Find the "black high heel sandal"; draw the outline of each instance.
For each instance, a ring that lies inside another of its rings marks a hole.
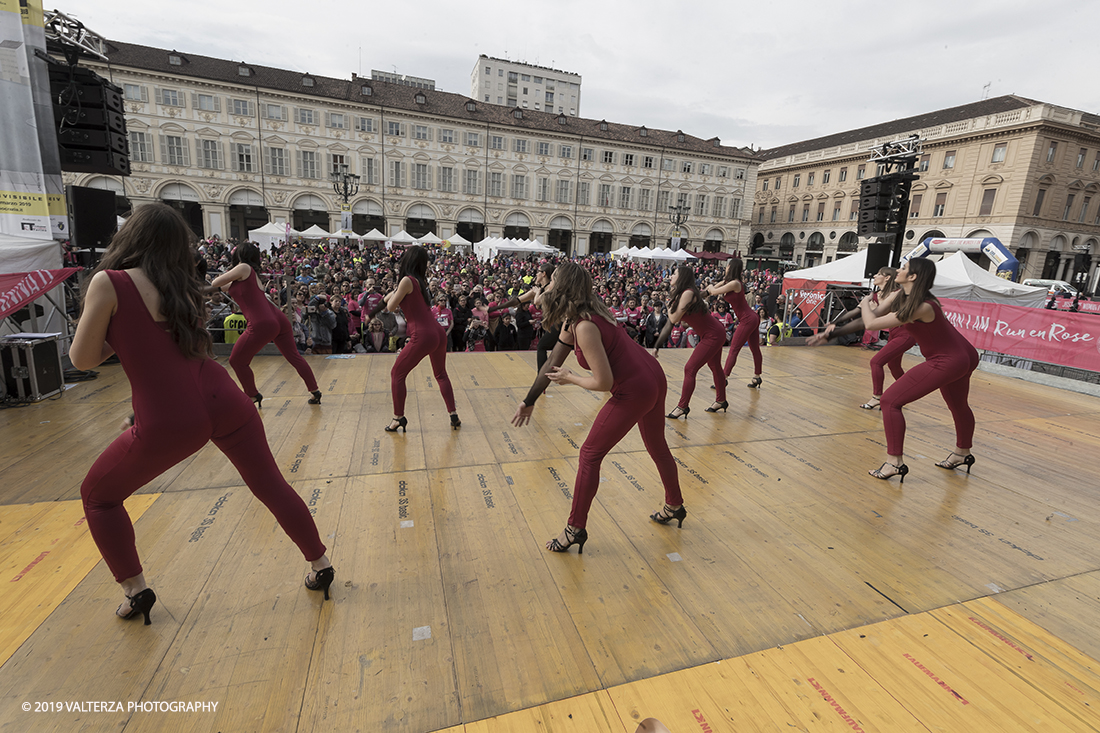
[[[660,524],[664,525],[669,523],[673,520],[678,520],[678,528],[682,528],[682,524],[687,515],[686,508],[682,505],[677,509],[673,510],[667,503],[661,511],[650,515],[650,519]]]
[[[304,584],[307,589],[314,591],[324,591],[324,600],[329,600],[329,589],[334,579],[335,575],[334,568],[332,566],[320,570],[312,571],[315,577],[311,583],[308,573],[305,579]]]
[[[142,614],[144,618],[144,625],[151,625],[150,611],[156,601],[156,595],[152,589],[148,588],[132,596],[125,596],[129,601],[130,610],[124,615],[116,612],[119,618],[126,619],[135,618],[138,613]],[[120,611],[123,607],[124,604],[119,606]]]
[[[450,422],[452,430],[456,430],[460,427],[462,423],[457,414],[450,414]]]
[[[312,397],[308,400],[308,404],[321,404],[322,394],[321,390],[316,390],[312,392],[311,391]]]
[[[717,413],[720,408],[725,413],[729,405],[728,401],[716,402],[716,406],[707,407],[705,411],[713,413]]]
[[[896,465],[889,462],[885,462],[879,469],[875,469],[868,472],[870,476],[883,480],[887,480],[895,476],[901,477],[899,483],[903,484],[905,477],[909,471],[908,465],[904,464]],[[891,473],[885,473],[884,469],[889,466],[896,470]]]
[[[395,426],[387,426],[383,429],[387,432],[397,432],[398,428],[407,433],[406,427],[408,422],[406,417],[405,416],[392,418],[398,424]]]
[[[750,388],[759,389],[762,384],[762,378],[754,376],[751,381],[746,385]]]
[[[969,475],[972,467],[975,462],[975,458],[973,454],[962,455],[953,451],[947,458],[942,461],[935,464],[937,466],[949,470],[954,470],[965,465],[967,474]],[[955,461],[950,460],[954,456],[958,456],[963,460]]]
[[[716,390],[716,386],[714,384],[711,384],[709,389]],[[728,386],[729,381],[727,376],[725,383]]]
[[[261,408],[261,405],[263,397],[262,393],[258,393],[251,399],[258,409]]]
[[[585,528],[579,528],[573,532],[568,526],[565,529],[565,534],[568,540],[564,545],[559,542],[557,538],[552,539],[547,545],[547,549],[553,552],[567,552],[575,543],[578,547],[578,554],[583,554],[583,547],[588,538],[588,534]]]
[[[875,410],[880,409],[880,401],[881,401],[879,396],[873,396],[869,401],[860,405],[860,408],[866,410]]]
[[[682,411],[678,414],[668,413],[665,417],[672,419],[678,419],[683,416],[686,419],[690,411],[690,407],[680,408],[678,405],[674,410],[674,411],[678,409]]]

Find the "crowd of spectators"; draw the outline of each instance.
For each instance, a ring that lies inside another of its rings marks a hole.
[[[405,336],[402,315],[382,312],[369,322],[363,321],[382,297],[396,287],[396,268],[402,249],[302,240],[265,252],[262,276],[271,299],[289,313],[298,347],[303,353],[384,353],[398,350]],[[541,330],[541,312],[535,305],[512,308],[495,307],[531,287],[541,260],[503,255],[484,263],[468,252],[430,250],[429,282],[433,299],[433,313],[448,332],[450,351],[528,350],[537,341]],[[678,263],[628,260],[597,255],[577,260],[590,272],[598,292],[632,336],[646,347],[653,347],[667,317],[668,282]],[[774,300],[779,275],[773,271],[747,269],[744,276],[749,304],[762,310],[761,338],[767,343],[770,329],[774,338],[783,334],[773,317],[783,304]],[[225,295],[212,296],[210,327],[217,341],[231,342],[243,327],[238,311]],[[233,242],[214,239],[200,241],[199,250],[210,278],[227,269]],[[701,287],[721,281],[726,262],[702,259],[690,261]],[[708,298],[708,306],[731,334],[737,323],[727,304],[719,297]],[[694,333],[677,323],[665,348],[695,346]]]

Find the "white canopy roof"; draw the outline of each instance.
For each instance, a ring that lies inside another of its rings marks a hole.
[[[61,247],[58,242],[51,239],[18,237],[0,234],[0,273],[16,273],[29,272],[40,269],[59,269],[62,265]]]
[[[1047,288],[1021,285],[996,276],[976,264],[962,252],[956,252],[936,262],[936,277],[932,290],[933,296],[963,300],[1001,303],[1026,307],[1043,307],[1047,293]]]
[[[345,239],[343,238],[359,240],[363,238],[352,230],[341,229],[335,232],[331,235],[335,238],[338,238]]]
[[[424,244],[441,244],[443,240],[442,240],[432,232],[427,233],[429,234],[424,235],[418,239],[419,243]]]
[[[450,242],[453,245],[471,245],[472,243],[461,235],[456,232],[455,234],[449,237],[446,241]]]
[[[328,238],[332,235],[327,231],[315,224],[299,234],[300,236],[306,239],[317,239]]]
[[[364,241],[385,241],[387,237],[376,229],[372,229],[361,237]]]
[[[281,224],[270,222],[259,228],[248,231],[248,237],[250,241],[256,242],[262,251],[266,251],[272,248],[274,243],[283,241],[286,236],[286,223]],[[293,236],[300,233],[292,228],[289,233]]]
[[[490,259],[503,252],[530,254],[541,253],[547,254],[559,252],[554,248],[535,241],[498,238],[494,237],[485,239],[473,245],[475,255],[483,261]],[[452,239],[452,244],[456,241]]]
[[[629,256],[631,253],[631,248],[626,245],[623,245],[618,249],[611,252],[608,254],[615,256]]]
[[[399,243],[412,244],[417,242],[417,240],[407,233],[405,230],[401,230],[399,233],[388,238],[389,240],[395,243]]]
[[[953,299],[992,302],[1029,307],[1040,307],[1044,304],[1046,289],[1020,285],[996,276],[974,263],[962,252],[955,253],[936,262],[936,276],[932,291],[934,296]],[[785,285],[789,287],[792,281],[802,280],[817,283],[828,283],[858,285],[867,285],[868,281],[863,276],[867,253],[865,249],[848,257],[815,267],[789,271],[784,276]]]

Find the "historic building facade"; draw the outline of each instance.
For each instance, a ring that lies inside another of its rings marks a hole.
[[[1005,96],[763,151],[752,214],[752,252],[791,260],[806,267],[849,254],[861,246],[856,235],[860,180],[878,175],[876,165],[867,162],[871,148],[914,133],[926,139],[919,165],[920,180],[913,185],[904,252],[927,237],[996,237],[1021,259],[1021,276],[1069,280],[1093,293],[1097,287],[1097,249],[1100,238],[1100,116],[1013,96]]]
[[[668,207],[679,204],[691,208],[683,236],[690,247],[745,252],[749,236],[748,207],[742,203],[755,187],[759,160],[752,151],[673,132],[597,121],[529,109],[503,107],[463,96],[362,78],[340,80],[131,44],[112,43],[108,53],[112,64],[86,64],[124,89],[133,175],[127,178],[67,174],[67,183],[115,189],[131,204],[159,200],[178,206],[198,233],[238,238],[269,221],[291,223],[299,230],[315,223],[330,231],[340,229],[342,202],[333,189],[331,171],[346,170],[361,177],[359,191],[348,203],[355,232],[377,229],[391,236],[403,228],[416,237],[431,231],[444,238],[457,232],[474,242],[486,236],[533,237],[576,255],[611,250],[623,245],[666,244],[672,235]]]

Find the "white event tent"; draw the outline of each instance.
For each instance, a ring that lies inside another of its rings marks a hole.
[[[935,262],[937,272],[932,294],[938,297],[962,300],[991,302],[1028,307],[1042,307],[1045,301],[1046,289],[1021,285],[996,276],[974,263],[963,252],[956,252]],[[803,291],[826,290],[827,285],[869,286],[869,281],[863,277],[867,254],[865,249],[847,257],[814,267],[790,271],[783,276],[784,291],[799,290]]]
[[[473,245],[473,250],[478,259],[484,261],[491,259],[502,253],[523,254],[552,254],[560,252],[556,248],[545,245],[537,241],[528,240],[506,239],[494,237],[485,239]],[[451,241],[453,245],[455,241],[452,237]]]
[[[313,225],[300,233],[300,236],[305,239],[326,239],[332,237],[333,235],[317,225]]]
[[[255,242],[263,252],[270,249],[278,242],[282,242],[285,238],[287,233],[285,224],[278,224],[269,222],[262,227],[248,231],[249,240]],[[291,228],[290,233],[293,237],[300,233]]]

